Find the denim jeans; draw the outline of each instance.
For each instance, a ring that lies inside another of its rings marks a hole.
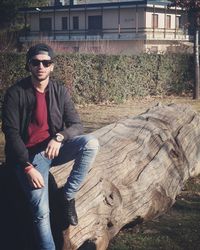
[[[27,178],[20,166],[17,166],[16,171],[18,178],[27,197],[29,202],[33,217],[34,228],[39,250],[55,250],[55,246],[51,231],[49,211],[49,199],[48,184],[49,168],[55,165],[63,164],[69,161],[74,160],[74,164],[71,172],[64,186],[65,196],[69,199],[75,198],[76,193],[79,189],[93,162],[96,156],[99,147],[98,140],[91,135],[83,135],[81,136],[77,136],[65,142],[60,149],[59,155],[53,161],[45,157],[44,151],[39,152],[33,155],[30,155],[30,160],[35,167],[42,175],[44,179],[45,185],[42,189],[36,189],[32,188],[28,182]]]

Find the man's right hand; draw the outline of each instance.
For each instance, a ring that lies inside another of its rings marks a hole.
[[[32,168],[26,173],[30,186],[36,189],[39,189],[44,187],[45,186],[44,184],[44,180],[41,174],[38,170],[33,167],[34,168]]]

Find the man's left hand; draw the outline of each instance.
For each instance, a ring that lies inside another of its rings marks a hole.
[[[53,159],[58,156],[60,148],[62,143],[60,142],[55,141],[53,138],[52,140],[49,141],[51,142],[49,142],[45,151],[45,156],[50,159]]]

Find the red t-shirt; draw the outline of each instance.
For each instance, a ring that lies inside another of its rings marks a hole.
[[[40,91],[35,90],[36,102],[36,106],[34,111],[33,112],[32,116],[31,121],[28,128],[28,133],[29,137],[26,147],[30,147],[34,146],[50,137],[49,131],[48,118],[47,106],[46,97],[47,92],[43,93],[39,92]]]

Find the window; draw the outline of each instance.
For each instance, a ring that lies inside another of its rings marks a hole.
[[[62,17],[62,30],[68,30],[68,18],[66,17]]]
[[[96,16],[88,16],[88,30],[92,32],[89,33],[98,34],[102,31],[102,16],[100,15]]]
[[[152,28],[158,28],[158,14],[152,14]]]
[[[171,27],[171,16],[170,15],[166,15],[166,29],[170,29]]]
[[[44,31],[43,32],[47,31],[51,31],[52,29],[52,22],[51,18],[40,18],[39,25],[39,27],[40,31]]]
[[[181,27],[181,16],[176,16],[176,29],[180,29]]]
[[[78,30],[79,28],[79,17],[78,16],[74,16],[73,19],[73,28],[74,30]]]

